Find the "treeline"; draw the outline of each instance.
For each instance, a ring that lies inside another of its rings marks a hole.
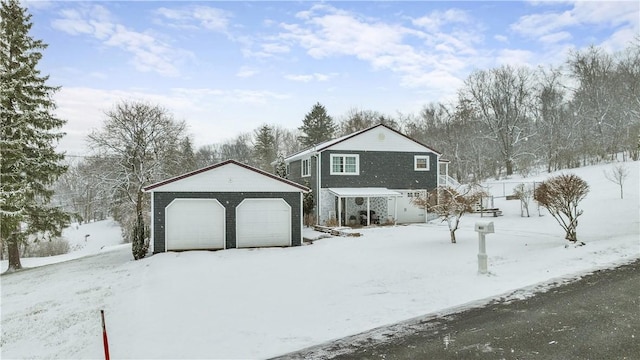
[[[384,123],[440,151],[451,161],[450,174],[461,182],[518,174],[527,175],[537,168],[550,172],[566,168],[572,168],[610,160],[620,153],[626,159],[638,160],[638,138],[640,131],[640,37],[628,48],[618,53],[610,54],[597,47],[571,53],[563,66],[537,68],[505,66],[492,69],[475,71],[467,78],[454,101],[428,104],[418,113],[383,114],[374,110],[353,109],[333,120],[321,104],[315,104],[298,129],[286,129],[276,124],[264,124],[252,133],[244,133],[224,143],[202,147],[195,152],[194,166],[199,167],[230,158],[270,171],[278,155],[288,155],[315,143],[306,141],[306,130],[319,133],[314,139],[328,139],[348,134],[379,123]],[[322,124],[305,130],[305,122],[310,119]]]
[[[607,161],[620,154],[626,159],[638,160],[640,123],[640,38],[631,45],[620,53],[610,54],[597,47],[571,53],[563,67],[541,67],[537,69],[508,66],[476,71],[469,75],[454,102],[428,104],[418,113],[384,114],[374,110],[352,109],[334,119],[322,104],[316,102],[302,120],[300,128],[288,129],[276,124],[263,124],[252,132],[240,134],[222,143],[195,148],[183,122],[176,121],[168,111],[157,105],[135,102],[122,102],[108,112],[103,129],[88,136],[94,154],[71,165],[68,172],[60,178],[56,187],[57,199],[82,222],[111,215],[124,226],[126,239],[132,239],[137,232],[143,238],[148,231],[144,226],[150,201],[142,194],[141,188],[152,183],[231,158],[271,172],[279,159],[324,140],[341,136],[382,123],[442,152],[450,162],[449,174],[462,183],[517,174],[525,175],[543,169],[549,172]]]

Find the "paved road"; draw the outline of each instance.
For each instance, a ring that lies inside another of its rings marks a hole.
[[[640,259],[632,263],[612,270],[598,271],[577,281],[557,287],[524,300],[503,301],[445,317],[432,317],[373,331],[283,356],[282,359],[496,359],[640,359]]]

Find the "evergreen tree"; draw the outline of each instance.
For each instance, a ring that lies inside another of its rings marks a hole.
[[[197,164],[196,157],[193,146],[193,142],[190,137],[186,136],[180,141],[180,155],[182,165],[180,171],[177,173],[182,173],[192,171],[198,168]]]
[[[298,129],[303,133],[299,139],[302,145],[306,147],[309,147],[314,145],[331,139],[336,131],[337,127],[332,118],[332,117],[327,114],[325,107],[318,102],[314,105],[312,109],[305,117],[303,121],[303,125]]]
[[[272,162],[276,160],[277,146],[273,130],[269,125],[264,124],[255,130],[253,151],[255,160],[258,167],[262,170],[270,172],[273,172]]]
[[[32,25],[31,16],[20,4],[18,0],[1,0],[0,5],[0,160],[1,167],[0,178],[0,238],[7,243],[9,258],[9,270],[16,270],[21,268],[19,249],[20,243],[26,241],[30,235],[40,234],[57,236],[70,219],[63,211],[50,205],[52,194],[51,186],[67,169],[59,163],[65,157],[55,151],[55,145],[65,134],[57,130],[63,126],[65,121],[54,116],[55,104],[51,97],[59,88],[46,85],[49,76],[42,76],[37,66],[47,45],[40,40],[33,39],[29,34]]]
[[[282,178],[287,178],[287,166],[284,160],[283,154],[279,154],[276,161],[275,168],[275,175],[276,175]]]

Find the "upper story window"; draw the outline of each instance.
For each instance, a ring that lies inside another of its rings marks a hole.
[[[301,175],[302,177],[306,177],[310,176],[311,165],[311,161],[310,158],[306,158],[308,159],[303,159],[301,165]]]
[[[414,170],[417,171],[429,171],[430,167],[429,156],[425,155],[418,155],[414,156]]]
[[[330,160],[331,161],[330,168],[330,175],[359,175],[359,155],[355,154],[332,154]]]

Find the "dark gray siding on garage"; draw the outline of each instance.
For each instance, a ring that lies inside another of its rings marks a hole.
[[[433,153],[392,152],[332,151],[323,151],[321,157],[322,165],[321,176],[322,188],[341,187],[382,187],[392,189],[425,189],[430,190],[437,187],[437,155]],[[330,161],[331,154],[359,154],[359,175],[330,175],[331,166]],[[430,162],[430,171],[414,171],[414,159],[415,155],[429,156]]]
[[[302,194],[298,192],[274,193],[238,192],[239,193],[193,192],[153,192],[154,200],[154,220],[153,229],[154,253],[165,252],[165,209],[174,199],[181,198],[199,198],[216,199],[225,207],[226,237],[226,248],[236,248],[236,208],[244,199],[251,198],[281,198],[285,200],[291,208],[292,240],[292,246],[300,246],[302,242],[301,233],[301,220],[300,216],[301,212],[300,204]]]

